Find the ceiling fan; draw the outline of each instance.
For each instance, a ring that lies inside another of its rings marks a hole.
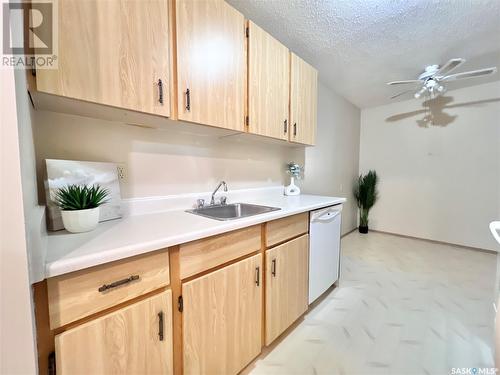
[[[441,66],[437,65],[431,65],[426,67],[423,73],[418,76],[418,79],[412,80],[407,80],[388,82],[387,85],[407,85],[411,84],[415,86],[412,89],[401,92],[392,96],[391,100],[408,93],[414,93],[414,97],[418,99],[423,96],[431,98],[431,99],[444,94],[446,91],[445,83],[451,81],[469,78],[473,78],[493,74],[497,71],[496,67],[487,68],[454,74],[448,74],[453,70],[464,63],[466,59],[460,58],[452,58],[445,64]]]

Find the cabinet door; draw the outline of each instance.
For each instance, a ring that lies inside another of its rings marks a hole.
[[[315,139],[317,116],[317,71],[310,65],[291,52],[291,82],[290,105],[290,121],[291,125],[290,134],[290,141],[305,144],[312,145],[315,143]]]
[[[249,79],[248,83],[249,101],[249,124],[248,131],[252,133],[287,140],[289,127],[288,121],[289,101],[289,72],[290,66],[289,61],[290,55],[287,48],[259,27],[250,21],[249,26],[249,54],[248,59]]]
[[[172,299],[170,290],[136,303],[71,329],[60,334],[55,337],[56,358],[56,367],[59,374],[171,374],[173,369],[172,360]],[[159,337],[162,332],[164,337]]]
[[[245,36],[244,16],[222,0],[176,0],[177,46],[178,104],[178,118],[182,120],[230,129],[244,131],[244,112],[246,69]]]
[[[182,287],[182,292],[184,304],[183,317],[183,362],[184,374],[236,374],[260,353],[261,349],[262,290],[261,279],[261,255],[259,254],[241,261],[186,283]]]
[[[305,235],[276,247],[266,252],[266,345],[268,345],[284,331],[298,318],[307,310],[308,304],[308,268],[309,236]]]
[[[168,0],[143,0],[139,1],[123,0],[64,0],[58,2],[59,41],[58,56],[58,69],[52,70],[38,69],[36,76],[37,90],[48,93],[127,109],[166,116],[170,115],[169,86],[169,31]],[[160,99],[160,90],[164,93]]]

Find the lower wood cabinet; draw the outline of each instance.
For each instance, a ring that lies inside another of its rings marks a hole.
[[[171,291],[168,290],[68,330],[55,337],[56,359],[57,374],[169,374],[173,374],[172,351],[172,302]]]
[[[309,244],[309,235],[302,236],[271,249],[266,252],[266,345],[268,345],[284,331],[298,318],[308,309],[308,266]]]
[[[262,297],[262,255],[258,254],[185,283],[182,287],[183,303],[183,364],[184,374],[236,374],[261,352]]]

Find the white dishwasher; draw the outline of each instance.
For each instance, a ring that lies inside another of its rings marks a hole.
[[[336,205],[310,212],[310,242],[309,265],[309,304],[313,302],[338,280],[340,267],[340,243],[341,217],[342,205]]]

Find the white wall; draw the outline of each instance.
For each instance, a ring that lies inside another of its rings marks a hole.
[[[362,110],[361,121],[360,170],[364,172],[374,168],[380,176],[380,199],[371,212],[370,227],[374,229],[486,249],[498,250],[487,228],[489,222],[500,217],[500,81],[452,91],[431,105],[431,110],[434,115],[434,124],[425,124],[426,111],[422,106],[422,102],[415,99]]]
[[[318,89],[318,122],[316,146],[306,148],[305,179],[302,183],[304,192],[314,194],[346,197],[348,200],[344,206],[342,217],[342,233],[346,233],[356,227],[357,219],[357,208],[352,195],[353,184],[356,180],[358,175],[359,159],[360,109],[325,86],[320,81]]]
[[[228,181],[230,189],[235,189],[282,185],[289,182],[285,170],[285,164],[291,160],[306,166],[305,180],[299,182],[307,193],[351,197],[352,185],[358,171],[360,110],[356,107],[321,84],[319,89],[317,146],[313,147],[295,147],[261,137],[242,135],[223,137],[205,127],[186,127],[183,131],[183,123],[167,121],[161,129],[148,129],[121,123],[48,111],[35,111],[33,115],[35,124],[33,129],[36,142],[36,153],[40,202],[44,201],[43,191],[44,159],[53,158],[96,161],[106,161],[126,164],[127,179],[122,185],[122,197],[128,198],[211,191],[220,179]],[[344,232],[356,227],[354,202],[350,199],[346,206],[343,218]]]
[[[220,138],[216,130],[201,126],[195,127],[180,122],[166,121],[166,125],[160,129],[150,129],[91,118],[46,111],[36,111],[34,115],[37,165],[39,180],[39,186],[43,188],[44,160],[48,158],[113,162],[126,164],[127,179],[122,185],[122,197],[127,198],[170,195],[186,193],[211,191],[220,180],[226,180],[230,189],[235,189],[281,185],[286,179],[285,166],[288,161],[296,159],[302,164],[304,160],[304,148],[292,148],[283,144],[269,142],[262,138],[255,139],[244,134]]]
[[[18,121],[16,113],[16,101],[14,75],[13,71],[5,68],[0,70],[0,117],[1,125],[0,148],[0,263],[0,374],[36,374],[36,368],[35,340],[32,319],[33,310],[28,266],[27,249],[21,180],[21,167],[18,132]]]

